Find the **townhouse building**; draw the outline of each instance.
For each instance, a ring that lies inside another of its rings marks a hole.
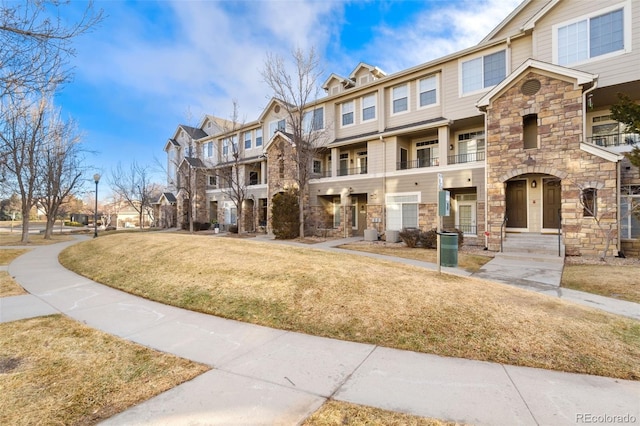
[[[611,119],[610,110],[620,92],[640,102],[640,5],[630,0],[526,0],[477,45],[390,75],[367,63],[359,63],[348,77],[332,73],[323,84],[326,95],[307,107],[308,126],[323,136],[311,165],[314,174],[309,182],[307,222],[312,231],[335,236],[363,235],[365,229],[376,229],[379,233],[406,228],[432,229],[438,224],[437,200],[439,175],[451,198],[451,214],[443,219],[444,228],[457,228],[465,233],[465,242],[497,251],[506,232],[518,232],[523,234],[560,233],[567,255],[597,254],[611,241],[610,255],[620,251],[637,256],[640,252],[640,221],[630,211],[640,200],[640,175],[623,155],[640,143],[640,135],[625,133],[625,126]],[[199,221],[215,220],[224,226],[241,220],[244,230],[270,232],[270,200],[275,194],[295,184],[291,142],[285,109],[280,101],[274,98],[255,121],[239,125],[207,115],[196,128],[180,125],[165,146],[169,173],[169,191],[175,195],[178,222],[185,220],[186,205],[193,203]],[[237,169],[247,186],[240,218],[223,175]],[[185,175],[194,177],[185,186]]]

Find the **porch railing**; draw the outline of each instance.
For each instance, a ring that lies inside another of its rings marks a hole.
[[[605,147],[635,145],[640,144],[640,134],[634,133],[616,133],[614,134],[600,135],[588,137],[587,142],[595,145]]]
[[[342,169],[338,169],[338,171],[337,175],[340,176],[344,176],[362,174],[367,174],[367,167],[365,166],[363,167],[357,167]]]
[[[434,167],[439,165],[439,161],[437,157],[429,159],[419,159],[408,161],[404,161],[398,162],[396,170],[401,170],[418,168],[429,167]]]
[[[504,230],[508,221],[508,217],[505,215],[501,225],[500,234],[500,252],[503,252],[503,242]]]
[[[456,164],[467,163],[471,162],[484,161],[485,157],[485,151],[478,151],[469,153],[453,155],[448,156],[448,164]]]

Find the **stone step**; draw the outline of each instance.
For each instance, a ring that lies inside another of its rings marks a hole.
[[[526,262],[537,262],[561,265],[564,264],[564,256],[557,256],[557,250],[555,254],[539,253],[510,252],[495,253],[495,257],[508,260]]]
[[[558,256],[558,234],[552,234],[518,233],[507,233],[503,243],[503,252],[508,253],[520,253],[530,255],[545,255],[559,257],[564,257],[564,246],[561,242],[560,251],[560,256]]]

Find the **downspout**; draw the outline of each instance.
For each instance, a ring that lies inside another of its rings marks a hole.
[[[489,218],[488,191],[488,176],[489,176],[487,164],[488,164],[488,143],[489,139],[487,121],[487,113],[486,109],[480,109],[484,116],[484,123],[485,145],[485,154],[484,167],[485,171],[484,198],[484,211],[485,209],[484,218],[485,225],[484,227],[485,231],[484,236],[484,247],[486,251],[488,248],[488,241],[490,234],[488,216]],[[487,234],[489,231],[489,235]]]
[[[379,139],[382,144],[383,154],[383,165],[382,188],[382,197],[381,201],[382,211],[381,232],[384,232],[386,236],[386,142],[382,135],[380,135]]]
[[[587,121],[586,116],[587,115],[586,108],[588,107],[587,102],[587,96],[598,87],[598,81],[596,76],[596,80],[594,82],[593,86],[583,92],[584,117],[583,118],[583,140],[580,142],[586,142],[587,125]]]

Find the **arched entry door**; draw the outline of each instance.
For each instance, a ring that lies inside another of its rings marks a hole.
[[[560,220],[559,214],[561,207],[561,181],[556,178],[545,178],[543,181],[543,228],[548,229],[558,229]]]
[[[506,214],[508,218],[507,225],[508,228],[527,228],[527,181],[523,179],[524,180],[512,180],[507,182],[506,187]]]

